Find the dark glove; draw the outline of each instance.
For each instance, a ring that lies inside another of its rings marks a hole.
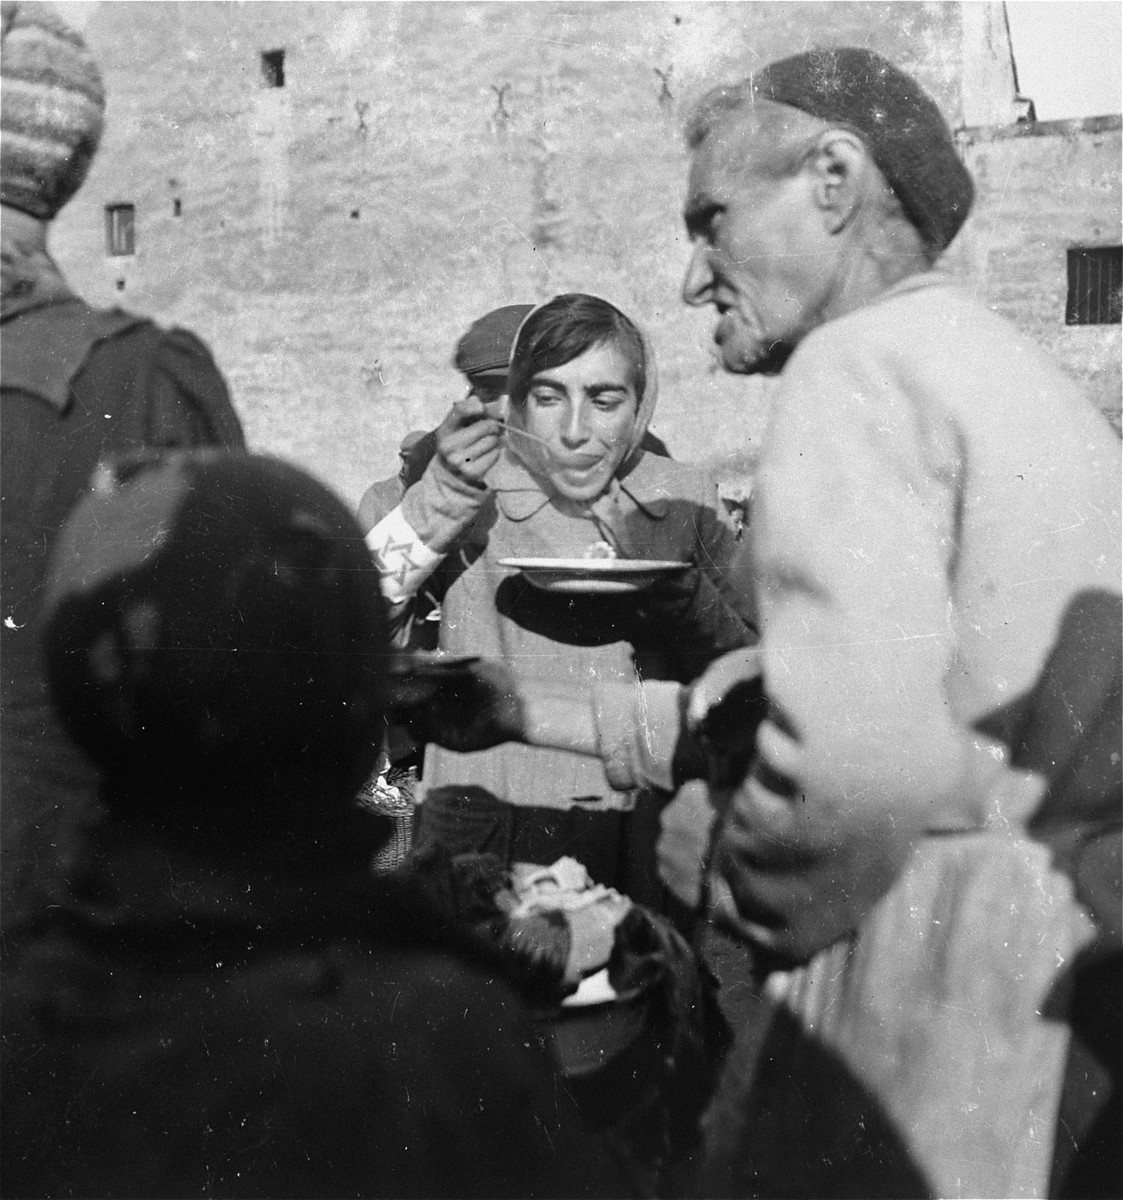
[[[712,664],[689,690],[685,705],[685,724],[693,742],[702,748],[709,762],[709,782],[718,787],[733,787],[743,779],[754,756],[757,730],[768,714],[768,701],[765,692],[759,652],[753,648],[746,648],[725,655]]]
[[[638,595],[635,612],[639,625],[639,640],[669,655],[677,668],[680,681],[689,681],[700,675],[711,662],[728,652],[755,644],[757,638],[754,629],[730,604],[707,574],[695,566],[686,571],[657,580]]]
[[[389,682],[389,703],[392,724],[402,725],[416,741],[433,742],[459,752],[482,750],[510,741],[523,741],[525,727],[522,704],[514,675],[500,662],[493,660],[469,660],[456,663],[426,662],[419,656],[404,658],[392,673]]]

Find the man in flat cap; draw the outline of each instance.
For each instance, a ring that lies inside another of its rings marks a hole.
[[[534,306],[520,304],[503,306],[490,311],[472,323],[459,340],[454,353],[453,364],[468,384],[465,399],[453,406],[440,426],[427,431],[416,430],[406,434],[399,447],[399,469],[396,475],[374,482],[363,494],[358,511],[359,524],[367,534],[389,513],[397,508],[408,489],[418,482],[431,462],[441,451],[442,439],[457,432],[463,420],[462,413],[502,418],[507,394],[507,366],[512,346],[520,324]],[[420,650],[436,649],[439,621],[439,604],[425,593],[404,635],[410,648]]]
[[[511,347],[521,322],[532,309],[532,305],[507,305],[491,311],[474,321],[457,343],[453,364],[467,381],[467,397],[477,399],[488,415],[501,417],[507,389],[507,368]],[[359,509],[359,521],[368,532],[385,513],[397,505],[407,489],[417,482],[438,450],[439,428],[427,431],[412,431],[403,438],[399,451],[400,467],[397,475],[372,484],[363,495]]]
[[[708,751],[712,798],[720,820],[713,866],[727,916],[758,962],[772,1014],[745,1038],[712,1111],[702,1195],[1119,1194],[1120,912],[1120,444],[1106,420],[1038,348],[935,268],[969,212],[974,188],[939,109],[912,78],[869,50],[837,49],[801,53],[702,98],[687,128],[692,159],[684,219],[695,244],[683,287],[686,303],[716,309],[715,345],[728,372],[780,374],[754,486],[753,546],[762,625],[761,646],[717,662],[682,696],[650,683],[640,699],[599,694],[564,720],[525,690],[502,711],[509,734],[544,741],[563,728],[572,746],[600,753],[617,786],[690,771],[691,742]]]

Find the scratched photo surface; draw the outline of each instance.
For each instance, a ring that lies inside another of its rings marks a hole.
[[[693,104],[712,87],[804,50],[852,45],[880,53],[917,79],[944,113],[978,192],[970,216],[940,262],[975,297],[1043,348],[1119,431],[1121,420],[1121,138],[1118,5],[972,2],[512,2],[73,2],[56,5],[81,31],[103,74],[108,99],[104,135],[86,182],[50,225],[49,247],[72,290],[98,308],[119,307],[195,333],[214,356],[252,451],[277,456],[320,479],[353,512],[370,486],[398,474],[404,438],[435,427],[467,388],[452,360],[458,340],[481,315],[505,305],[537,306],[563,293],[590,292],[620,308],[649,339],[658,368],[658,403],[649,429],[679,462],[711,472],[730,508],[745,515],[777,385],[775,376],[730,374],[718,358],[714,310],[682,300],[692,242],[682,220],[690,157],[682,129]],[[985,1042],[1006,966],[981,971],[997,942],[1050,978],[1079,946],[1066,921],[1075,902],[1042,845],[1010,851],[995,874],[981,855],[960,863],[935,839],[931,854],[900,875],[899,907],[879,910],[863,965],[841,939],[806,967],[774,972],[764,993],[743,942],[700,917],[697,943],[721,984],[720,1007],[742,1039],[713,1110],[736,1116],[707,1130],[713,1164],[745,1194],[769,1172],[792,1194],[820,1196],[849,1177],[832,1174],[842,1146],[853,1194],[1033,1194],[1050,1171],[1051,1125],[1018,1162],[996,1113],[1029,1126],[1029,1075],[1058,1085],[1066,1048],[1050,1014],[1032,1013],[1039,1040],[1008,1069]],[[360,795],[367,806],[397,821],[378,871],[401,865],[412,836],[420,750],[397,730]],[[947,880],[985,914],[952,965],[964,1019],[944,999],[942,904]],[[681,808],[698,895],[713,808],[700,783]],[[416,588],[415,628],[436,643],[442,607]],[[892,1105],[849,1067],[848,1053],[891,1075]],[[532,601],[562,628],[571,600],[527,591]],[[826,725],[841,726],[839,696],[806,669],[807,694],[837,703]],[[956,1099],[904,1129],[920,1095]],[[1059,54],[1065,24],[1085,30],[1073,60]],[[573,646],[618,640],[589,624],[570,637]],[[973,1186],[931,1171],[971,1160]],[[1080,22],[1093,13],[1114,13],[1110,36]],[[758,1087],[756,1064],[786,1057],[786,1070],[774,1072]],[[417,549],[393,524],[382,548]],[[931,1022],[909,995],[937,996]],[[491,648],[469,643],[448,671]],[[654,649],[682,650],[682,625]],[[1054,29],[1028,21],[1027,9],[1052,15]],[[1094,98],[1082,89],[1095,76],[1111,80]],[[1054,533],[1086,523],[1065,511]],[[753,1101],[764,1118],[737,1123]],[[986,1107],[958,1103],[973,1088]],[[507,617],[497,602],[474,611]],[[5,611],[11,634],[27,625]]]
[[[1117,418],[1120,403],[1119,324],[1066,325],[1069,246],[1119,244],[1119,108],[1030,127],[1018,88],[1003,4],[919,3],[545,3],[162,3],[61,5],[80,25],[104,72],[109,98],[105,135],[89,179],[54,224],[52,246],[73,287],[95,304],[120,304],[196,331],[216,354],[253,449],[277,453],[311,469],[354,504],[371,481],[394,474],[401,437],[436,424],[463,389],[450,361],[456,340],[476,316],[502,304],[538,302],[565,291],[592,291],[617,303],[651,334],[660,367],[660,400],[653,426],[677,458],[713,467],[727,491],[746,485],[767,419],[771,381],[723,374],[713,354],[711,317],[679,299],[689,249],[681,216],[688,159],[681,132],[686,108],[708,86],[812,45],[850,44],[873,48],[918,77],[947,115],[979,187],[979,202],[945,262],[1047,349]],[[133,205],[132,254],[109,254],[107,206]]]

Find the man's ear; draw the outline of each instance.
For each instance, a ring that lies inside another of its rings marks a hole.
[[[868,193],[871,172],[875,169],[867,148],[859,136],[845,129],[830,129],[820,135],[815,149],[808,162],[814,174],[813,193],[815,201],[823,215],[828,233],[838,233],[848,226],[861,207]]]

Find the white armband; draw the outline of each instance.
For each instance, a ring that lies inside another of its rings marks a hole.
[[[371,551],[379,571],[382,594],[390,604],[401,603],[416,594],[422,584],[437,568],[444,556],[433,551],[426,545],[406,520],[399,505],[366,535],[366,544]]]

